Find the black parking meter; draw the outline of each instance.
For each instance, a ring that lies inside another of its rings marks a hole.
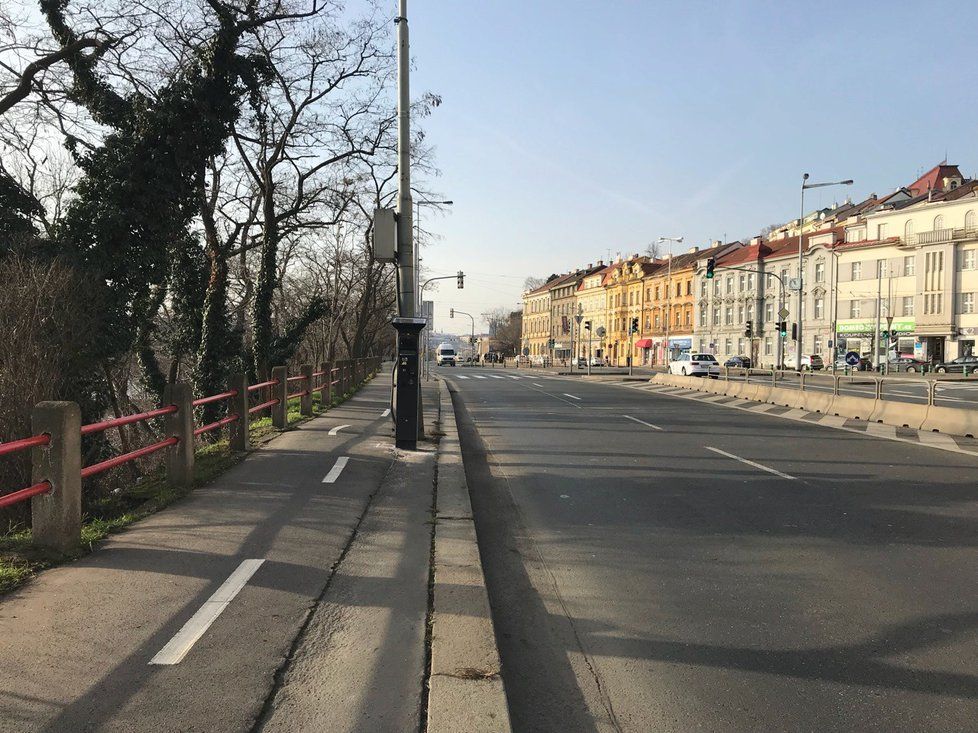
[[[421,402],[420,401],[420,381],[419,336],[426,323],[424,318],[409,318],[399,317],[392,320],[397,333],[397,350],[394,380],[392,408],[395,424],[395,443],[398,448],[415,449],[419,435]]]

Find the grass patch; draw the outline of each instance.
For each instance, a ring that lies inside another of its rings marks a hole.
[[[136,522],[166,507],[187,495],[192,489],[179,489],[171,487],[166,480],[164,469],[160,466],[129,483],[125,490],[112,491],[90,507],[83,520],[79,546],[70,552],[62,553],[33,546],[31,529],[16,528],[0,536],[0,595],[10,592],[28,581],[41,570],[75,560],[94,550],[98,543],[111,534],[122,531]],[[207,484],[244,459],[247,454],[232,453],[226,438],[214,443],[199,446],[195,453],[193,489]],[[273,427],[270,415],[250,420],[249,431],[252,446],[257,447],[268,442],[281,432]],[[299,397],[288,404],[288,423],[291,428],[312,418],[300,415]],[[359,387],[334,398],[328,408],[339,406],[356,393]],[[313,400],[314,418],[326,412],[316,392]]]

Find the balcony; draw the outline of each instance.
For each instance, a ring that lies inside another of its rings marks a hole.
[[[978,238],[978,229],[972,227],[967,228],[947,228],[923,232],[911,235],[903,239],[902,244],[906,246],[918,246],[953,242],[968,239]]]

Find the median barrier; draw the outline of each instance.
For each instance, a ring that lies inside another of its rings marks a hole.
[[[932,405],[927,408],[926,417],[921,426],[922,430],[960,435],[973,438],[978,437],[978,410],[970,410]]]
[[[928,414],[928,405],[884,400],[877,400],[873,411],[868,420],[898,427],[905,427],[919,429],[924,425]]]

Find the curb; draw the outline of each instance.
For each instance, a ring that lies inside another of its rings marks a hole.
[[[433,605],[431,628],[431,662],[427,712],[427,733],[509,733],[511,728],[501,667],[461,453],[454,411],[446,386],[442,381],[439,393],[442,436],[439,443],[437,466],[437,504],[435,516]]]

